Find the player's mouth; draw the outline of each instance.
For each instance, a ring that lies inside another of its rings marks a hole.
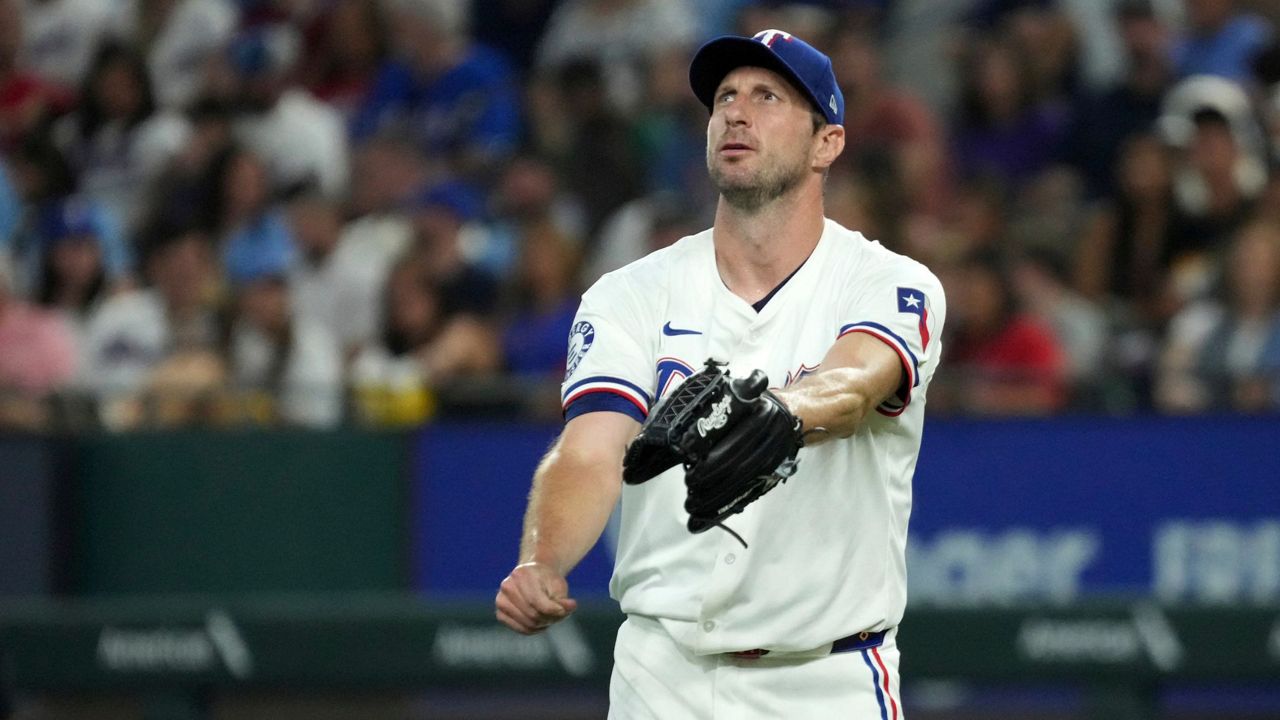
[[[738,157],[754,151],[755,149],[748,144],[740,142],[727,142],[720,145],[719,152],[722,156],[731,157]]]

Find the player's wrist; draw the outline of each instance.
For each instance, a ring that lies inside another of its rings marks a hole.
[[[568,573],[563,567],[562,563],[552,556],[545,554],[536,553],[528,557],[522,557],[520,562],[517,566],[517,568],[525,567],[537,571],[548,571],[562,577]]]

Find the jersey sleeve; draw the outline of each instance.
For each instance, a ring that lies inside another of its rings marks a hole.
[[[607,275],[585,293],[570,330],[566,364],[566,373],[561,395],[565,421],[589,412],[606,411],[621,412],[643,423],[652,403],[656,376],[653,366],[652,331],[646,332],[644,309],[626,286],[623,278]]]
[[[882,415],[899,416],[908,406],[914,393],[919,393],[932,377],[941,351],[940,342],[946,311],[945,297],[941,285],[934,275],[919,263],[902,258],[874,270],[844,304],[837,339],[853,333],[863,333],[874,337],[889,346],[899,357],[903,371],[903,380],[897,392],[877,408]]]

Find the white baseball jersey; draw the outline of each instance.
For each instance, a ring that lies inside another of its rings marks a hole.
[[[759,311],[724,287],[716,267],[711,229],[689,237],[601,278],[584,296],[571,333],[567,374],[562,395],[568,419],[590,411],[612,410],[643,419],[649,407],[710,358],[728,362],[731,375],[742,378],[758,367],[768,373],[772,386],[779,389],[818,369],[833,342],[847,333],[866,333],[886,343],[901,358],[904,381],[897,395],[879,407],[855,436],[800,450],[798,473],[726,522],[749,543],[749,550],[717,527],[695,536],[685,528],[683,470],[675,468],[639,486],[624,486],[617,558],[610,589],[625,613],[657,618],[677,640],[696,655],[747,650],[808,651],[854,633],[896,627],[906,602],[905,550],[913,474],[921,442],[926,389],[938,363],[946,303],[939,282],[927,268],[829,220],[812,255]]]

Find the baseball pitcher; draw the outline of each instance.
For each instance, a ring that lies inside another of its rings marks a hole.
[[[618,634],[610,693],[611,719],[900,718],[896,633],[906,602],[905,544],[928,385],[937,367],[946,306],[940,283],[927,268],[823,217],[823,179],[844,147],[844,104],[829,58],[789,32],[768,30],[751,37],[720,37],[699,48],[690,65],[691,88],[708,109],[706,167],[720,194],[714,226],[603,277],[584,295],[571,334],[563,396],[566,427],[535,473],[518,561],[495,598],[497,619],[520,633],[536,633],[574,612],[565,577],[598,539],[619,498],[622,520],[611,593],[628,617]]]

